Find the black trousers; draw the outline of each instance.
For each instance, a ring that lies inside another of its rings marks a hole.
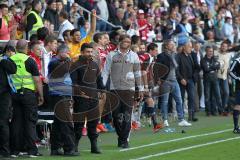
[[[8,155],[10,154],[9,143],[9,121],[10,115],[11,99],[11,95],[7,92],[3,93],[0,93],[0,155]]]
[[[90,140],[91,141],[97,140],[99,134],[97,133],[96,129],[99,119],[99,113],[98,100],[96,99],[88,99],[80,97],[76,97],[75,99],[74,97],[74,113],[76,113],[78,117],[75,119],[74,128],[76,143],[78,143],[81,138],[82,134],[82,130],[84,126],[85,121],[85,117],[87,120],[87,125],[88,137]]]
[[[134,92],[132,91],[126,90],[114,90],[116,91],[111,91],[116,94],[120,101],[119,105],[114,109],[113,114],[113,121],[117,135],[118,135],[118,141],[122,143],[128,142],[127,141],[130,133],[131,127],[131,118],[133,107],[134,96]]]
[[[74,140],[74,133],[73,124],[71,120],[71,117],[69,117],[70,113],[70,106],[65,105],[68,103],[62,103],[60,102],[65,102],[71,99],[69,98],[71,97],[57,96],[50,96],[50,103],[51,107],[55,107],[59,104],[61,103],[63,105],[58,106],[58,108],[61,112],[60,114],[58,111],[56,115],[56,107],[55,110],[54,122],[52,126],[52,129],[50,137],[51,146],[51,150],[56,150],[62,148],[63,148],[64,151],[67,152],[74,150],[75,145]],[[62,116],[67,117],[67,119],[63,118],[61,118]]]
[[[11,151],[14,155],[15,154],[19,153],[21,151],[26,151],[30,154],[36,154],[38,151],[37,147],[35,144],[38,138],[37,139],[36,128],[36,123],[38,118],[37,109],[38,111],[37,104],[37,98],[34,92],[30,90],[25,90],[23,95],[21,94],[14,94],[12,98],[13,104],[13,115],[10,128],[11,137],[10,140],[10,145]]]

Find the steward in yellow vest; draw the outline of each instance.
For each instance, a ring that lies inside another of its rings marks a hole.
[[[29,157],[34,157],[42,155],[38,151],[38,149],[35,143],[37,139],[35,135],[36,131],[36,125],[38,118],[38,105],[42,105],[44,100],[43,99],[43,94],[42,83],[39,74],[38,68],[36,62],[30,57],[26,55],[28,48],[28,42],[22,39],[18,41],[16,47],[17,53],[10,58],[16,63],[17,69],[16,74],[13,74],[12,77],[13,84],[18,92],[13,94],[12,98],[13,114],[11,124],[11,131],[10,131],[12,139],[10,146],[12,153],[17,157],[24,146],[26,146]],[[18,135],[26,135],[23,137]]]
[[[35,91],[35,86],[32,75],[26,69],[25,64],[26,62],[29,58],[30,57],[23,53],[16,53],[16,54],[11,57],[11,58],[15,63],[17,66],[17,73],[13,75],[12,74],[12,79],[13,83],[17,90],[19,90],[23,88],[29,89],[30,90]]]
[[[44,26],[43,23],[41,16],[38,14],[40,13],[42,9],[42,5],[40,0],[34,0],[32,4],[32,6],[33,10],[29,13],[27,17],[26,34],[27,39],[30,38],[31,35],[36,34],[38,29],[43,27]]]

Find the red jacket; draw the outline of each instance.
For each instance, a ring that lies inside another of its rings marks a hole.
[[[37,57],[34,53],[30,51],[29,54],[30,57],[34,59],[37,64],[38,69],[40,74],[40,77],[42,81],[45,79],[42,74],[42,63],[41,58]]]

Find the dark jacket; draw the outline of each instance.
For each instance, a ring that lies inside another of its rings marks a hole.
[[[88,96],[94,98],[98,97],[97,96],[98,89],[102,89],[106,88],[104,87],[99,67],[96,62],[95,62],[90,58],[84,56],[80,56],[78,61],[77,61],[73,64],[72,65],[70,71],[71,73],[71,77],[74,88],[73,87],[74,93],[74,95],[78,95],[79,94],[78,91],[80,90],[86,94]],[[77,89],[77,93],[75,92]]]
[[[220,63],[218,62],[216,57],[213,57],[209,59],[209,57],[208,59],[206,55],[201,61],[201,67],[203,71],[204,75],[205,80],[206,79],[210,78],[217,79],[217,72],[220,68]]]
[[[187,80],[190,79],[194,80],[194,75],[197,70],[198,66],[196,63],[196,62],[193,58],[191,54],[187,56],[183,53],[180,53],[176,55],[176,60],[178,64],[178,67],[176,72],[177,78],[180,82],[183,79]]]
[[[236,58],[230,68],[230,76],[234,79],[236,80],[236,89],[234,90],[239,91],[240,89],[240,57],[239,57],[237,58]]]
[[[195,65],[194,76],[194,78],[193,76],[195,83],[200,77],[201,66],[198,62],[198,60],[196,52],[193,51],[191,54],[193,60]],[[201,52],[200,53],[200,63],[203,58],[203,56]]]
[[[167,55],[169,54],[162,52],[164,53],[159,54],[157,57],[156,62],[153,68],[154,78],[154,80],[155,82],[160,79],[162,80],[166,80],[166,79],[168,75],[170,70],[169,70],[171,63],[171,58]],[[157,64],[165,65],[164,66],[166,67],[166,72],[164,73],[158,71],[162,70],[160,68],[161,66]]]
[[[7,74],[15,74],[17,69],[16,65],[12,60],[8,58],[9,59],[4,59],[0,60],[0,94],[6,92],[10,92],[10,87],[8,83]]]
[[[58,31],[60,25],[59,22],[59,18],[57,17],[59,17],[57,13],[58,12],[51,9],[46,9],[44,16],[44,19],[48,20],[50,23],[54,25],[54,31]]]

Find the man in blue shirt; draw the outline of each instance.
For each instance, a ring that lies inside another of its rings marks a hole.
[[[51,155],[63,155],[61,149],[62,147],[64,151],[64,155],[71,156],[76,156],[79,154],[74,151],[75,144],[74,143],[74,136],[73,125],[70,110],[71,106],[72,86],[72,82],[70,76],[69,70],[70,64],[70,59],[68,55],[69,51],[68,47],[65,45],[60,45],[57,50],[57,56],[53,58],[50,62],[48,67],[49,73],[48,72],[49,84],[50,105],[54,111],[54,121],[50,138],[51,144]],[[63,120],[62,114],[65,118]]]

